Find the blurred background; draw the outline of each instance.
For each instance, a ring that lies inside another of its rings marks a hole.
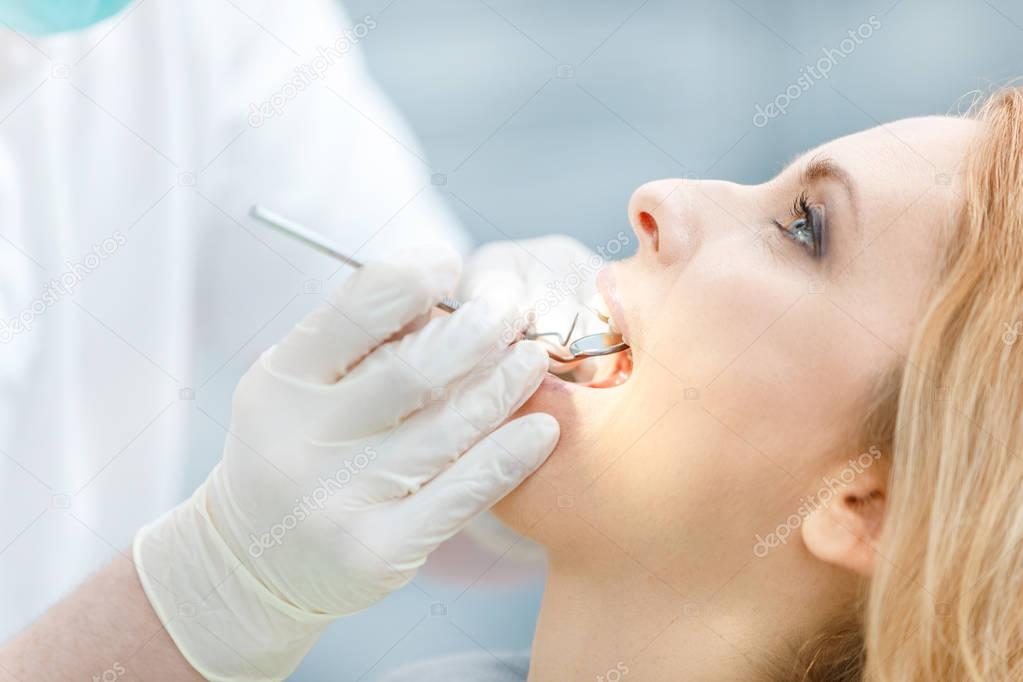
[[[770,178],[796,154],[833,138],[899,118],[957,111],[966,95],[1023,75],[1023,6],[1005,1],[964,0],[806,3],[774,0],[703,1],[487,0],[351,0],[345,4],[353,22],[372,15],[378,25],[361,44],[373,74],[410,122],[441,196],[478,242],[565,232],[595,247],[627,227],[625,208],[631,192],[644,181],[664,177],[711,177],[752,184]],[[521,543],[504,555],[509,543],[489,552],[460,537],[433,559],[415,583],[371,611],[336,624],[296,674],[294,680],[377,679],[406,662],[456,651],[486,651],[498,657],[529,647],[542,589],[543,563],[520,556]],[[414,148],[417,140],[397,138],[394,142]]]
[[[971,0],[799,3],[773,0],[588,2],[581,0],[440,0],[428,3],[384,0],[353,0],[346,3],[351,19],[374,14],[380,25],[362,45],[374,76],[410,121],[434,170],[445,175],[449,204],[479,241],[564,232],[595,245],[625,227],[625,202],[638,184],[659,177],[714,177],[747,183],[768,179],[796,154],[830,139],[901,117],[950,112],[964,94],[1023,75],[1023,10],[1018,3]],[[831,71],[792,98],[784,113],[757,127],[753,115],[780,97],[822,59],[829,59]]]
[[[261,202],[332,236],[345,250],[366,259],[457,221],[476,244],[564,232],[597,249],[628,229],[625,210],[631,193],[646,181],[665,177],[718,178],[746,184],[766,181],[798,154],[831,139],[903,117],[954,112],[968,106],[969,95],[1023,76],[1023,4],[1009,0],[896,0],[814,3],[779,0],[348,0],[343,4],[359,47],[320,81],[287,98],[287,114],[253,122],[254,107],[282,94],[316,50],[345,36],[329,1],[286,4],[270,0],[135,0],[130,9],[79,36],[55,36],[35,42],[13,35],[0,36],[0,62],[10,65],[0,89],[0,187],[8,208],[0,234],[0,321],[12,318],[51,277],[115,228],[137,235],[67,302],[49,311],[0,358],[0,429],[0,642],[128,546],[138,527],[195,490],[221,456],[234,388],[250,364],[348,274],[335,262],[252,224],[249,207]],[[415,661],[462,651],[510,662],[530,647],[546,569],[539,549],[492,528],[453,539],[433,555],[413,583],[372,609],[334,624],[292,679],[381,682],[394,670]],[[361,71],[362,61],[404,118],[380,115]]]

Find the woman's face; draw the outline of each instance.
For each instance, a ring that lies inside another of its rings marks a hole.
[[[663,569],[688,584],[701,572],[718,570],[715,558],[752,559],[756,534],[767,535],[799,508],[800,500],[822,488],[821,475],[863,450],[854,432],[867,396],[883,371],[900,365],[932,279],[956,204],[956,173],[976,124],[962,119],[931,117],[904,120],[836,140],[797,158],[774,179],[752,187],[717,181],[663,180],[640,186],[628,204],[629,219],[639,241],[638,253],[603,270],[599,286],[614,319],[633,349],[634,369],[626,383],[612,388],[591,388],[549,379],[523,411],[549,411],[562,422],[561,444],[545,465],[497,508],[499,517],[556,552],[563,546],[579,552],[579,535],[596,531],[651,570]]]

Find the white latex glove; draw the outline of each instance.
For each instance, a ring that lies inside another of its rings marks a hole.
[[[331,619],[367,608],[410,580],[430,552],[519,484],[546,459],[558,439],[558,423],[548,414],[532,414],[500,426],[536,390],[548,366],[541,346],[525,341],[508,348],[501,338],[508,322],[494,317],[482,302],[470,302],[451,316],[440,316],[396,341],[382,342],[415,325],[457,282],[461,263],[453,251],[419,251],[389,264],[371,263],[350,277],[330,301],[299,324],[281,344],[267,351],[242,379],[234,395],[232,423],[221,462],[190,499],[138,533],[133,550],[140,579],[155,610],[185,657],[202,674],[212,680],[281,680],[293,670]]]
[[[462,301],[481,298],[503,309],[511,306],[519,311],[519,321],[540,332],[567,333],[575,315],[579,315],[573,339],[607,329],[593,311],[602,308],[595,282],[596,274],[606,263],[604,258],[573,238],[562,235],[552,235],[528,240],[493,242],[482,246],[467,258],[457,294]],[[539,561],[544,557],[543,549],[488,515],[482,515],[466,527],[467,534],[481,546],[499,556],[527,561]],[[572,371],[580,379],[594,369],[575,363],[565,364],[551,361],[551,371],[562,375]],[[546,341],[565,354],[568,350],[548,337]],[[623,232],[619,236],[619,245],[628,244],[629,236]]]
[[[605,263],[604,259],[581,243],[565,235],[553,235],[529,240],[496,242],[482,246],[467,259],[462,279],[458,287],[458,296],[464,300],[482,298],[501,308],[512,306],[519,310],[520,318],[540,332],[567,333],[575,315],[580,315],[572,338],[599,332],[607,328],[592,311],[599,305],[595,277]]]

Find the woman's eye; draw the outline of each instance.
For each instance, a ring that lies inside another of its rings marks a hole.
[[[801,194],[793,205],[792,218],[786,225],[776,220],[773,223],[788,237],[802,246],[815,258],[820,258],[823,254],[824,238],[824,212],[822,206],[810,205],[805,194]]]
[[[810,222],[807,218],[798,218],[784,227],[785,233],[792,239],[812,250],[814,247],[814,240],[813,231]]]

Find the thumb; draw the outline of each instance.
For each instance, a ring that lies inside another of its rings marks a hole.
[[[370,262],[350,276],[321,306],[305,317],[269,355],[270,366],[279,373],[306,381],[329,384],[337,381],[360,360],[394,335],[414,324],[454,287],[461,270],[461,260],[457,253],[442,244],[427,249],[397,251],[388,261]]]

